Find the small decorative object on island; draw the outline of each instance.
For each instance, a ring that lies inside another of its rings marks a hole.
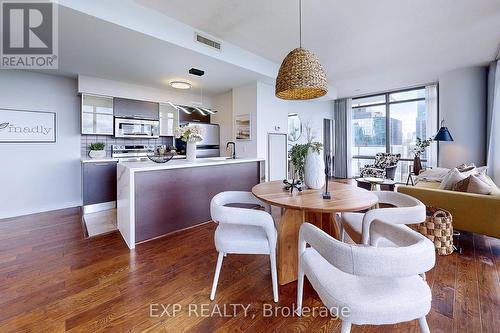
[[[307,134],[307,144],[299,144],[293,145],[290,151],[291,161],[298,175],[299,179],[303,181],[308,188],[315,189],[319,189],[323,187],[325,182],[324,171],[325,166],[320,154],[320,150],[322,149],[322,144],[318,142],[314,142],[314,138],[311,127],[309,125],[305,125],[305,129]]]
[[[418,175],[422,169],[422,165],[421,160],[420,158],[422,153],[424,153],[426,148],[429,147],[433,139],[431,137],[427,139],[423,140],[421,138],[417,137],[415,147],[411,149],[414,154],[413,173],[416,175]]]
[[[154,154],[148,154],[147,157],[152,161],[156,163],[165,163],[169,161],[174,157],[175,153],[175,151],[169,150],[161,146],[156,149]]]
[[[89,145],[89,149],[90,149],[89,153],[89,157],[93,159],[96,158],[104,158],[106,157],[105,144],[101,142],[97,142]]]
[[[186,125],[184,126],[180,126],[176,128],[175,133],[176,138],[180,138],[182,141],[186,142],[186,160],[192,162],[196,160],[196,143],[203,140],[201,127],[197,125]]]

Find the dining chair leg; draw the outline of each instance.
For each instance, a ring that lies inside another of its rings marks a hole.
[[[297,288],[297,309],[296,311],[298,316],[301,316],[302,312],[303,289],[304,281],[304,272],[299,263],[298,275]]]
[[[425,316],[418,319],[420,328],[422,333],[430,333],[430,330],[426,320]]]
[[[342,222],[340,222],[339,225],[339,231],[341,239],[341,242],[345,242],[345,232],[344,227]]]
[[[277,270],[276,257],[276,253],[275,251],[271,251],[270,257],[271,267],[272,284],[273,290],[273,296],[274,302],[278,302],[279,295],[278,290],[278,285]]]
[[[343,320],[345,321],[342,321],[341,333],[350,333],[352,324],[350,321]]]
[[[224,254],[223,252],[219,252],[216,267],[214,278],[213,282],[212,289],[210,297],[210,300],[214,301],[217,286],[220,273],[223,260],[224,256]]]

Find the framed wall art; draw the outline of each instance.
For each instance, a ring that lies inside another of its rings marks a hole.
[[[0,109],[0,143],[56,143],[56,112],[34,111],[4,109]]]

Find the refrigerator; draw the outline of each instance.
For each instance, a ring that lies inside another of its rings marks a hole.
[[[196,125],[201,127],[203,140],[196,143],[197,147],[197,151],[196,156],[200,158],[207,157],[220,157],[220,130],[218,124],[191,122],[186,125]],[[186,151],[186,143],[180,139],[176,139],[175,145],[177,150],[180,154],[185,155]]]

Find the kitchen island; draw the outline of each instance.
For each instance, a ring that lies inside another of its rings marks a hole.
[[[264,180],[264,160],[247,158],[236,159],[218,158],[204,158],[191,162],[184,160],[172,160],[164,164],[157,164],[151,161],[141,162],[119,162],[117,168],[117,222],[119,231],[130,249],[134,248],[136,244],[203,223],[210,220],[210,202],[214,195],[223,191],[250,191],[253,186]]]

